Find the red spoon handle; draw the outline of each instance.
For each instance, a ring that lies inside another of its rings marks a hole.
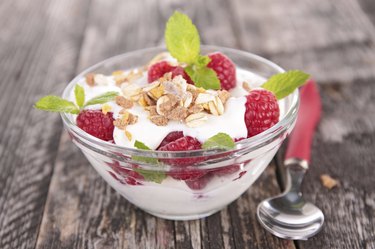
[[[320,118],[321,110],[321,102],[319,94],[316,83],[311,79],[301,88],[300,95],[300,105],[296,124],[289,138],[285,159],[295,158],[303,160],[310,162],[311,145],[314,132],[316,126]]]

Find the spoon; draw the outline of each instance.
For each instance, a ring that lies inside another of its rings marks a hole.
[[[267,230],[278,237],[287,239],[298,240],[306,240],[316,234],[320,231],[324,222],[324,216],[321,210],[311,203],[304,200],[300,191],[300,188],[304,175],[309,167],[311,146],[314,130],[320,118],[321,106],[320,98],[317,88],[316,83],[311,80],[301,89],[300,105],[296,125],[289,139],[285,160],[284,164],[286,168],[286,189],[281,195],[264,200],[258,205],[257,212],[258,219],[262,226]]]

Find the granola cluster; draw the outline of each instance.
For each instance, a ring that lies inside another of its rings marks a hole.
[[[208,119],[209,114],[217,116],[224,114],[226,102],[230,96],[229,92],[225,90],[206,90],[187,83],[185,79],[180,75],[172,78],[172,73],[167,73],[161,78],[146,86],[141,86],[135,81],[144,75],[142,68],[128,72],[120,71],[116,71],[112,73],[112,79],[101,74],[90,74],[86,75],[86,81],[90,86],[101,85],[108,85],[111,81],[121,88],[122,92],[122,96],[117,96],[115,100],[116,104],[122,108],[119,114],[121,116],[114,121],[114,125],[118,128],[125,131],[126,136],[130,141],[132,136],[125,128],[129,125],[135,124],[139,117],[128,111],[136,104],[140,105],[149,113],[148,117],[150,121],[159,126],[166,126],[169,121],[177,121],[185,123],[188,127],[197,127],[205,123]],[[106,104],[102,106],[102,113],[111,112],[111,106]]]
[[[208,118],[208,114],[219,116],[224,113],[224,106],[227,100],[230,96],[229,92],[224,90],[222,91],[206,90],[187,83],[185,79],[181,76],[177,76],[173,78],[171,73],[166,73],[163,77],[145,87],[141,87],[135,84],[124,84],[121,86],[124,97],[129,100],[136,102],[149,112],[149,117],[150,121],[159,126],[166,126],[170,120],[183,122],[190,127],[197,127],[204,123]]]

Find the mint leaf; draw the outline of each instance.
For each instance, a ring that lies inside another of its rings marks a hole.
[[[132,156],[132,159],[137,161],[144,162],[152,164],[158,164],[158,160],[156,158],[152,158],[139,156]],[[150,148],[143,143],[137,140],[136,140],[134,144],[134,148],[135,147],[138,149],[147,150],[151,150]]]
[[[145,180],[152,181],[157,183],[161,183],[166,177],[166,173],[159,171],[148,170],[136,168],[135,171],[142,175],[145,179]],[[155,158],[150,158],[138,156],[132,156],[132,159],[137,161],[144,162],[152,164],[157,164],[158,160]],[[136,140],[134,144],[134,147],[144,150],[151,150],[150,148],[143,143],[137,140]]]
[[[233,140],[228,134],[224,133],[218,133],[218,134],[211,137],[202,144],[202,148],[205,149],[211,149],[215,148],[224,149],[231,149],[235,147],[235,144]]]
[[[295,89],[303,85],[310,77],[310,75],[301,71],[297,70],[292,70],[286,72],[277,74],[272,76],[268,81],[264,83],[261,87],[274,93],[277,99],[281,99],[287,96],[292,93]]]
[[[188,16],[182,13],[175,11],[173,15],[169,19],[166,25],[165,35],[165,39],[167,48],[172,56],[178,60],[179,62],[183,62],[189,64],[193,64],[197,61],[200,51],[200,39],[199,34],[197,29]]]
[[[217,76],[216,72],[212,69],[205,67],[204,67],[189,66],[185,68],[185,72],[188,74],[191,79],[195,84],[195,86],[204,88],[205,89],[211,89],[218,90],[221,88],[220,81]]]
[[[141,169],[137,168],[139,169],[135,169],[133,170],[140,174],[146,179],[144,180],[155,182],[160,184],[163,180],[167,177],[165,173],[160,171],[156,171]]]
[[[79,113],[79,109],[73,102],[63,99],[60,97],[52,95],[50,95],[42,98],[35,103],[34,107],[38,109],[53,112],[62,112],[74,114],[78,114]]]
[[[196,65],[199,67],[205,67],[211,60],[208,56],[204,56],[200,55],[199,56],[195,64]]]
[[[137,140],[136,140],[134,144],[134,148],[135,147],[139,149],[147,150],[151,150],[148,146],[144,144],[144,143]]]
[[[85,107],[91,105],[99,104],[103,104],[110,101],[114,100],[115,97],[119,95],[119,93],[115,91],[110,91],[112,92],[107,92],[98,96],[95,97],[91,99],[84,104]]]
[[[74,91],[75,96],[77,105],[81,108],[82,107],[83,107],[85,100],[85,95],[84,88],[81,86],[77,84],[76,85]]]

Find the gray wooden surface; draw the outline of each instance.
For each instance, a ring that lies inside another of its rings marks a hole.
[[[0,248],[240,248],[375,248],[375,153],[375,2],[371,0],[299,0],[209,0],[205,1],[159,0],[79,0],[50,1],[40,0],[0,0],[0,104],[2,112],[0,118]],[[162,44],[164,23],[176,8],[190,15],[201,31],[202,43],[238,48],[262,55],[287,68],[298,68],[312,73],[320,85],[324,114],[314,141],[312,168],[306,176],[303,188],[306,197],[322,208],[327,218],[322,233],[307,241],[289,241],[279,239],[264,231],[256,221],[255,210],[258,203],[265,198],[280,192],[282,188],[281,170],[273,162],[256,183],[239,199],[217,214],[201,220],[185,222],[166,221],[149,215],[134,207],[112,190],[95,172],[63,132],[60,116],[33,110],[31,105],[40,97],[49,93],[60,93],[68,81],[81,70],[105,58],[128,51]],[[329,191],[320,184],[319,177],[324,172],[340,180],[340,187]]]

